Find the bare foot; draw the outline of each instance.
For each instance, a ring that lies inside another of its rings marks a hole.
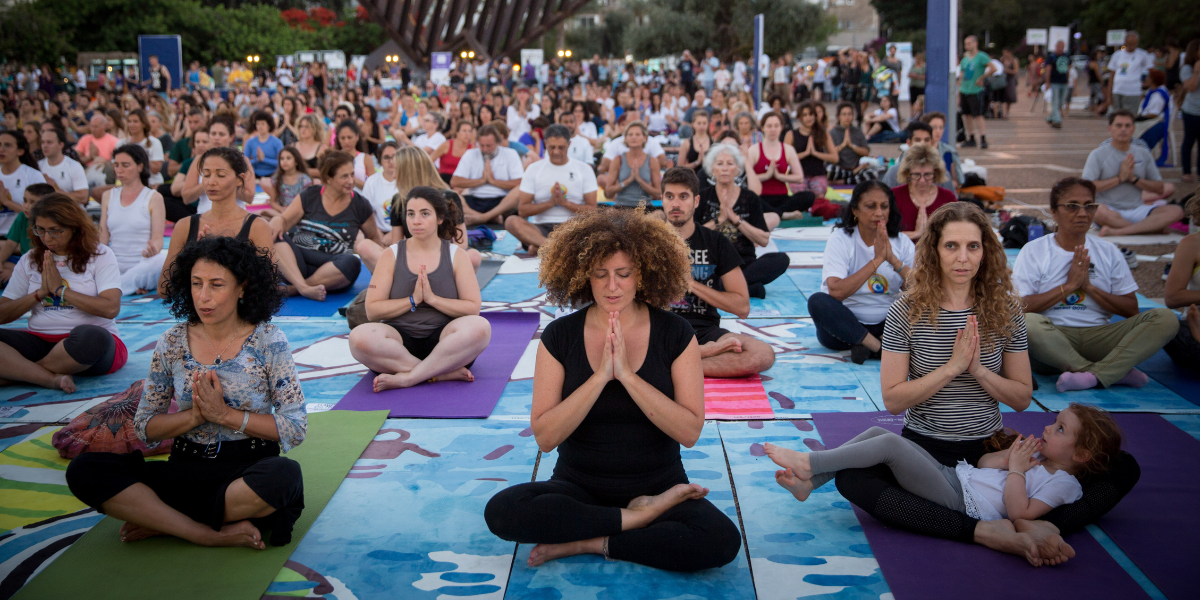
[[[602,553],[603,548],[590,548],[589,545],[595,545],[594,542],[599,541],[602,545],[603,537],[592,540],[555,544],[538,544],[531,551],[527,562],[529,566],[534,567],[540,566],[546,562],[566,557],[589,553]]]
[[[1027,534],[1031,537],[1037,548],[1038,554],[1042,561],[1042,565],[1053,566],[1064,563],[1068,560],[1075,557],[1075,552],[1072,547],[1063,540],[1057,527],[1046,521],[1016,520],[1014,524],[1016,532]]]
[[[463,381],[474,382],[474,375],[465,367],[463,367],[454,371],[436,376],[430,381]]]
[[[733,352],[738,353],[742,352],[742,346],[740,340],[734,337],[731,337],[713,342],[709,342],[701,346],[702,359],[718,355],[727,352]]]
[[[217,547],[248,547],[261,550],[265,548],[261,535],[258,529],[247,520],[225,524],[219,532],[214,532],[212,537],[201,545]]]
[[[43,385],[50,389],[55,389],[63,391],[67,393],[72,393],[76,392],[77,388],[75,383],[70,375],[52,374],[47,384]]]
[[[391,389],[405,388],[411,386],[408,382],[407,373],[399,374],[389,374],[386,373],[377,375],[373,382],[373,388],[375,392],[379,392]]]
[[[1112,228],[1108,226],[1102,226],[1099,231],[1099,236],[1103,237],[1106,236],[1110,236],[1114,235]]]
[[[813,475],[810,464],[809,458],[806,453],[780,447],[770,443],[766,443],[763,448],[770,459],[784,469],[790,469],[795,477],[805,480],[811,479]]]
[[[709,490],[697,484],[678,484],[658,495],[652,496],[640,496],[632,500],[622,512],[622,531],[644,527],[648,525],[672,507],[690,499],[700,499],[706,496]]]
[[[317,286],[312,286],[305,288],[296,288],[299,294],[307,298],[317,301],[324,301],[326,297],[326,290],[324,285],[319,285]]]
[[[1018,533],[1010,521],[1002,519],[994,521],[981,521],[977,523],[974,534],[974,541],[991,549],[1024,557],[1034,567],[1042,566],[1043,562],[1039,555],[1038,548],[1033,539],[1028,533]]]
[[[776,470],[775,476],[777,483],[789,491],[798,501],[803,502],[806,500],[814,489],[811,480],[800,479],[789,469]]]
[[[120,540],[123,542],[131,542],[155,536],[165,535],[158,531],[129,522],[125,522],[120,529]]]

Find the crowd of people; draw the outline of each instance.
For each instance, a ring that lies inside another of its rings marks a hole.
[[[376,372],[375,392],[441,380],[473,381],[471,366],[492,340],[475,274],[481,255],[468,242],[468,228],[504,226],[539,263],[549,303],[574,310],[548,324],[538,342],[530,420],[538,447],[560,452],[551,480],[510,486],[489,500],[484,518],[500,539],[534,544],[530,565],[586,552],[680,572],[719,567],[733,560],[742,546],[737,526],[687,477],[679,449],[697,444],[704,422],[704,377],[747,377],[773,368],[774,350],[762,340],[721,328],[721,309],[741,317],[790,266],[787,253],[764,251],[781,222],[814,215],[838,219],[822,257],[821,288],[807,299],[819,343],[859,364],[878,358],[884,404],[906,420],[902,436],[870,429],[839,449],[807,454],[768,444],[778,483],[800,501],[833,478],[844,497],[889,525],[1024,556],[1034,566],[1059,564],[1075,556],[1063,537],[1106,514],[1137,482],[1138,470],[1109,414],[1075,403],[1038,437],[1014,437],[1003,431],[1000,404],[1023,411],[1031,405],[1034,372],[1055,376],[1059,392],[1147,384],[1137,365],[1164,347],[1181,368],[1200,371],[1200,233],[1181,241],[1166,288],[1168,309],[1138,311],[1135,282],[1120,248],[1094,235],[1161,231],[1184,216],[1181,206],[1155,202],[1171,195],[1144,146],[1132,141],[1137,117],[1119,106],[1109,115],[1110,138],[1090,155],[1082,177],[1058,181],[1047,198],[1057,229],[1024,245],[1012,270],[984,207],[956,197],[964,174],[954,145],[941,142],[947,116],[920,111],[901,129],[895,103],[894,56],[841,52],[872,78],[867,93],[843,69],[831,124],[818,86],[808,99],[776,94],[760,108],[747,104],[739,77],[707,51],[701,61],[686,52],[670,76],[640,81],[572,63],[550,72],[570,80],[541,90],[473,68],[451,84],[392,92],[358,73],[339,89],[319,66],[306,70],[306,88],[276,72],[275,87],[239,88],[228,98],[210,92],[203,77],[174,90],[164,69],[144,89],[51,94],[22,85],[4,95],[16,122],[0,133],[0,200],[8,211],[0,323],[29,315],[27,330],[0,329],[0,385],[32,384],[73,393],[76,377],[104,376],[123,368],[129,355],[116,324],[122,295],[156,290],[180,321],[159,338],[133,425],[145,444],[174,437],[170,461],[146,463],[139,454],[84,453],[66,471],[70,490],[88,505],[124,521],[123,541],[166,533],[203,545],[285,545],[303,506],[303,479],[296,462],[280,456],[306,438],[304,399],[285,334],[269,322],[291,294],[322,301],[370,273],[362,324],[352,327],[348,342],[354,358]],[[985,147],[982,96],[968,97],[997,69],[968,36],[963,61],[964,119]],[[870,140],[891,131],[909,142],[899,163],[885,171],[867,164]],[[829,202],[829,185],[853,184],[848,203]],[[250,83],[254,75],[235,64],[225,82]],[[96,201],[98,225],[85,209]]]

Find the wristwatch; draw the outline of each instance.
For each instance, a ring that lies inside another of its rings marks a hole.
[[[1136,186],[1137,184],[1140,180],[1140,176],[1135,176],[1135,179],[1132,181],[1130,183]]]

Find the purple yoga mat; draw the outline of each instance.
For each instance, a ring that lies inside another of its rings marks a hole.
[[[1088,532],[1080,531],[1064,538],[1078,553],[1075,558],[1060,566],[1033,568],[1021,557],[1001,553],[981,546],[919,535],[887,526],[856,507],[855,511],[889,587],[897,600],[936,598],[960,598],[1010,600],[1034,595],[1047,598],[1129,599],[1150,597]],[[830,448],[839,446],[871,426],[879,426],[900,433],[904,417],[879,413],[813,413],[813,419],[825,445]],[[1056,418],[1052,413],[1005,413],[1005,425],[1023,433],[1037,433]]]
[[[1200,555],[1200,442],[1156,414],[1123,414],[1115,415],[1126,436],[1126,450],[1140,459],[1141,477],[1131,492],[1098,523],[1110,537],[1166,596],[1172,600],[1200,598],[1200,582],[1194,574]]]
[[[411,388],[389,390],[378,393],[373,392],[373,380],[376,374],[370,371],[334,406],[334,410],[351,410],[360,411],[389,410],[389,417],[444,418],[486,418],[491,414],[520,359],[537,329],[539,322],[538,313],[483,313],[492,326],[491,342],[470,369],[476,379],[472,382],[452,381],[420,384]]]

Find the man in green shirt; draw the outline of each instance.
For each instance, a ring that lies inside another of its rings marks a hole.
[[[30,215],[35,204],[42,198],[55,192],[54,188],[46,183],[30,184],[24,191],[22,212],[18,213],[6,235],[6,239],[0,242],[0,285],[5,285],[11,276],[14,267],[21,257],[31,249],[32,245],[28,233]]]
[[[205,112],[202,108],[194,107],[187,113],[185,125],[185,137],[178,141],[171,149],[168,159],[168,176],[172,178],[179,173],[181,165],[192,155],[192,137],[195,131],[199,130],[205,125]]]
[[[985,53],[978,51],[978,39],[972,34],[964,39],[964,53],[959,66],[958,78],[960,94],[960,108],[968,138],[962,147],[976,147],[975,130],[979,132],[980,138],[979,147],[987,149],[985,124],[983,118],[985,103],[983,93],[985,80],[992,75],[995,69],[990,63],[990,57]]]

